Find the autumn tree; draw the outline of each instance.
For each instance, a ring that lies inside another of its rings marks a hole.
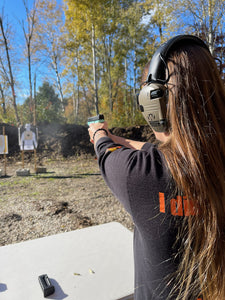
[[[99,77],[97,73],[97,59],[96,40],[98,39],[99,29],[104,21],[103,14],[102,14],[109,1],[100,0],[95,0],[93,1],[89,0],[85,1],[71,0],[65,0],[67,7],[65,11],[66,20],[66,24],[69,31],[76,35],[76,39],[79,40],[83,47],[85,47],[88,51],[90,48],[91,52],[92,64],[93,92],[96,114],[100,113],[99,112],[99,100],[98,89]]]
[[[196,35],[205,41],[209,48],[213,56],[219,58],[222,62],[217,64],[221,67],[222,77],[224,78],[225,61],[224,58],[225,49],[224,38],[225,34],[224,30],[225,20],[224,14],[225,8],[225,1],[221,0],[196,0],[194,1],[186,0],[179,1],[180,5],[180,12],[184,15],[188,15],[187,21],[188,20],[184,26],[185,32],[192,33]]]
[[[11,89],[12,100],[17,124],[20,124],[20,120],[17,108],[16,98],[15,87],[15,83],[11,61],[10,51],[11,47],[10,46],[9,29],[8,24],[4,22],[4,17],[2,16],[4,15],[0,16],[0,25],[1,39],[1,43],[4,48],[5,52],[5,59],[2,57],[0,57],[0,65],[2,73],[5,79],[8,83]]]
[[[79,47],[79,56],[83,58],[82,63],[80,57],[78,60],[82,67],[82,73],[85,69],[92,68],[85,78],[86,87],[90,93],[92,91],[95,107],[95,112],[98,113],[99,109],[110,117],[118,115],[118,108],[126,105],[121,105],[119,98],[124,94],[126,99],[124,101],[131,111],[131,115],[127,118],[131,123],[136,107],[136,97],[134,97],[138,84],[138,78],[140,75],[140,67],[144,61],[146,63],[149,52],[146,45],[152,41],[149,37],[148,24],[142,23],[142,18],[144,10],[137,1],[126,0],[122,1],[84,1],[80,2],[72,0],[66,0],[67,8],[65,11],[66,19],[66,27],[68,31],[70,45],[72,38]]]
[[[64,47],[65,54],[64,63],[64,69],[62,74],[66,77],[65,86],[65,91],[69,96],[69,106],[65,112],[65,114],[70,116],[70,122],[73,118],[73,122],[77,123],[79,114],[80,94],[80,85],[83,72],[82,73],[80,45],[73,33],[67,31],[64,35],[64,40],[66,40]]]
[[[180,0],[182,10],[181,12],[188,14],[188,26],[194,33],[203,38],[208,45],[210,50],[213,55],[214,53],[215,47],[218,35],[221,35],[222,29],[224,28],[224,24],[225,18],[224,19],[225,4],[225,0]]]
[[[6,103],[5,96],[4,87],[0,82],[0,97],[3,110],[3,115],[6,116]]]
[[[9,88],[9,80],[5,66],[6,61],[4,59],[4,52],[2,48],[0,48],[0,102],[2,106],[3,117],[4,119],[8,116],[5,115],[7,114],[6,109],[6,101],[7,95]]]
[[[146,0],[141,4],[145,11],[144,18],[144,22],[149,22],[152,26],[152,32],[154,36],[155,41],[159,41],[155,43],[157,48],[157,44],[161,44],[163,42],[169,37],[175,33],[182,27],[181,20],[180,18],[178,23],[177,21],[179,17],[181,5],[179,1],[167,0]]]
[[[35,126],[36,124],[36,106],[33,95],[33,90],[32,69],[32,57],[35,51],[35,47],[33,46],[35,23],[36,25],[36,6],[38,2],[38,0],[33,2],[33,8],[29,10],[28,5],[26,0],[23,0],[24,6],[26,13],[26,25],[23,20],[21,22],[24,35],[26,50],[25,55],[27,59],[28,63],[28,74],[29,82],[30,102],[30,110],[33,115],[32,122]]]
[[[64,57],[64,46],[65,42],[63,39],[63,34],[64,16],[62,8],[55,0],[50,1],[40,0],[38,4],[37,19],[38,17],[37,34],[37,40],[39,47],[39,52],[41,56],[45,58],[45,62],[48,66],[50,70],[54,72],[54,77],[55,85],[59,93],[61,104],[61,108],[64,112],[64,105],[63,78],[62,72],[64,67],[62,61]]]
[[[136,93],[139,88],[141,71],[144,65],[148,60],[152,52],[152,47],[151,45],[153,40],[151,32],[151,27],[150,23],[144,21],[143,19],[145,11],[142,5],[139,5],[138,1],[129,1],[126,6],[120,8],[120,21],[115,44],[114,45],[114,50],[115,56],[113,62],[115,66],[117,64],[120,70],[119,74],[123,74],[123,81],[124,97],[123,106],[125,109],[126,122],[135,122],[135,116],[137,111],[136,100]]]

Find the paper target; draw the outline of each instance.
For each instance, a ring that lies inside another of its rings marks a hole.
[[[4,135],[0,135],[0,154],[8,154],[8,136]]]
[[[21,126],[19,129],[19,142],[20,150],[33,150],[37,148],[37,128],[29,124],[24,125],[26,126]]]

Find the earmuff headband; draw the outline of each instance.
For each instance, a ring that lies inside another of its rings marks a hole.
[[[169,52],[174,48],[179,46],[179,44],[197,44],[202,47],[208,50],[209,52],[209,50],[206,44],[199,38],[195,36],[189,35],[179,35],[177,36],[172,38],[163,44],[157,49],[152,58],[150,64],[147,78],[147,82],[156,82],[165,84],[168,80],[170,78],[166,78],[167,61]]]

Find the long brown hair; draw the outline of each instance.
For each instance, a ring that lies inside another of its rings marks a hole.
[[[168,141],[160,146],[168,164],[169,169],[178,187],[195,206],[196,212],[194,216],[184,218],[184,224],[182,232],[178,238],[182,240],[182,246],[180,251],[181,259],[177,276],[178,299],[195,299],[201,294],[204,300],[214,300],[225,299],[225,90],[214,60],[208,51],[196,45],[186,45],[174,50],[170,57],[168,65],[171,77],[168,83],[169,94],[168,99],[168,116],[170,137]]]

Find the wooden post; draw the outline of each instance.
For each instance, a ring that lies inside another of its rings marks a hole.
[[[22,157],[22,167],[24,170],[24,151],[23,149],[21,153]]]
[[[37,171],[36,158],[36,148],[34,148],[34,155],[35,169],[35,174]]]
[[[4,150],[4,174],[6,177],[6,164],[7,166],[6,160],[6,158],[7,160],[6,155]],[[5,126],[3,126],[3,134],[5,140]]]

